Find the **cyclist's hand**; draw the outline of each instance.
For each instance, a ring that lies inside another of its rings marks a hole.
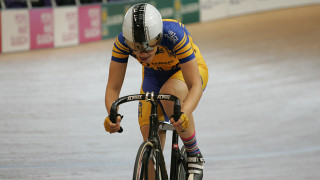
[[[106,131],[110,133],[114,133],[119,131],[120,127],[120,124],[122,117],[121,115],[118,115],[116,121],[116,123],[112,123],[109,116],[105,119],[104,126]]]
[[[180,130],[182,132],[186,131],[186,130],[189,126],[189,121],[187,116],[185,115],[187,114],[182,113],[178,121],[176,122],[172,116],[170,119],[170,120],[172,124],[175,128],[176,130]]]

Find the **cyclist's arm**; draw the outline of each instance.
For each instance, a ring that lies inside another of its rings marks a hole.
[[[185,63],[181,64],[180,64],[183,76],[187,85],[189,91],[185,100],[182,107],[181,111],[188,115],[192,115],[191,114],[195,109],[202,95],[202,82],[200,76],[198,67],[196,59],[193,59]]]
[[[110,62],[109,72],[109,76],[107,85],[106,89],[105,100],[105,105],[108,112],[109,115],[110,113],[110,109],[112,104],[119,96],[124,79],[127,66],[127,63],[121,63],[113,61]]]

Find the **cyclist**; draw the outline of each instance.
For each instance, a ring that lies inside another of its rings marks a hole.
[[[188,171],[190,179],[202,179],[203,175],[203,166],[204,162],[203,157],[197,144],[194,121],[192,113],[195,109],[200,99],[208,81],[208,69],[199,49],[195,44],[190,34],[182,23],[171,19],[163,19],[157,9],[151,5],[146,3],[140,3],[131,7],[125,15],[121,33],[119,34],[114,43],[109,70],[109,76],[106,91],[105,102],[106,108],[109,114],[111,105],[119,96],[124,79],[129,55],[138,60],[142,65],[142,72],[143,78],[140,93],[152,92],[157,93],[171,94],[176,96],[180,99],[182,106],[181,111],[183,112],[177,122],[170,118],[173,113],[173,103],[166,101],[160,102],[158,110],[160,120],[171,122],[177,131],[186,148],[187,154]],[[150,102],[140,101],[138,118],[143,139],[147,141],[149,129],[149,118],[151,106]],[[113,133],[118,131],[120,127],[121,116],[119,115],[116,123],[112,123],[108,116],[104,123],[106,131]],[[165,132],[159,132],[162,145],[163,147],[165,140]]]

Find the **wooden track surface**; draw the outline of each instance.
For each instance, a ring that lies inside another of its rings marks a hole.
[[[320,180],[320,5],[255,14],[205,23],[192,24],[187,26],[195,41],[200,48],[210,70],[210,80],[195,114],[198,142],[206,161],[204,179],[231,180]],[[125,117],[123,123],[124,133],[110,135],[104,132],[103,123],[106,113],[104,106],[104,95],[113,40],[104,41],[63,48],[47,49],[0,55],[0,180],[23,180],[102,180],[131,179],[133,165],[136,153],[141,141],[137,119],[137,103],[127,104],[119,110]],[[141,79],[140,65],[130,58],[129,66],[121,95],[135,94],[139,91]],[[165,150],[166,157],[169,152]]]

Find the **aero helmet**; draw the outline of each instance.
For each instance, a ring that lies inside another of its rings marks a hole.
[[[155,7],[147,3],[140,3],[131,7],[127,12],[124,18],[122,29],[126,44],[134,51],[146,51],[154,49],[160,42],[162,37],[163,26],[161,14],[159,12]]]

